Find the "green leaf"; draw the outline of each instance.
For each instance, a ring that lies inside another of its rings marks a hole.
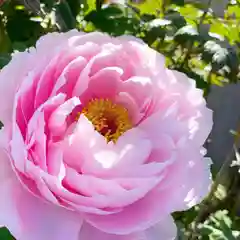
[[[9,5],[9,9],[8,7],[9,12],[7,18],[8,18],[6,24],[6,30],[10,39],[12,43],[17,42],[26,42],[28,47],[33,45],[40,36],[44,33],[44,29],[41,26],[39,22],[35,22],[30,20],[31,17],[36,16],[31,13],[27,11],[25,10],[27,9],[21,9],[19,10],[15,8],[15,5]]]
[[[134,4],[132,3],[133,6],[139,8],[142,15],[143,14],[152,14],[157,15],[157,13],[161,8],[161,2],[164,0],[147,0],[145,1],[140,1],[142,2],[138,4],[136,3]],[[134,2],[136,2],[135,0]]]
[[[14,240],[14,239],[11,235],[9,231],[5,228],[0,228],[0,239],[3,240]]]
[[[157,18],[149,22],[149,24],[148,24],[150,28],[155,28],[167,26],[171,24],[171,21],[169,20],[163,19],[159,19]]]
[[[88,9],[88,5],[87,0],[67,0],[69,6],[74,17],[75,19],[76,17],[79,13],[82,10],[86,11]]]
[[[85,16],[85,20],[89,22],[92,22],[96,28],[104,32],[106,32],[112,35],[117,36],[124,34],[136,34],[138,31],[140,24],[139,20],[135,18],[129,18],[124,15],[124,11],[120,8],[116,6],[112,5],[111,5],[97,11],[95,10],[92,11]]]
[[[56,9],[56,14],[58,26],[59,26],[61,31],[66,31],[72,29],[76,27],[76,19],[74,16],[68,3],[66,0],[64,0],[59,3],[57,3],[55,7]]]
[[[116,17],[123,16],[124,12],[124,10],[118,6],[111,5],[109,6],[102,9],[100,9],[102,10],[98,13],[103,15],[107,18],[111,18]]]
[[[234,48],[225,42],[215,41],[209,40],[211,41],[207,41],[204,45],[204,51],[202,55],[202,59],[207,62],[212,64],[213,71],[217,71],[225,66],[227,66],[230,68],[229,73],[233,79],[237,74],[238,73],[239,61],[236,51]]]
[[[186,1],[182,0],[171,0],[171,4],[175,4],[180,6],[184,6],[184,2]]]
[[[226,63],[227,55],[228,55],[228,51],[219,44],[214,41],[210,40],[211,41],[207,41],[204,45],[204,51],[202,57],[203,60],[210,63],[216,63],[220,66],[219,67],[218,69],[222,68]]]
[[[3,24],[1,19],[1,15],[0,17],[0,52],[4,53],[5,51],[5,53],[9,51],[11,48],[11,43],[9,37]]]
[[[167,11],[165,15],[165,19],[170,20],[174,26],[176,26],[177,29],[181,28],[186,25],[186,21],[184,17],[178,12],[174,10],[171,10]]]
[[[165,36],[167,31],[167,25],[168,27],[171,23],[171,21],[170,20],[162,19],[155,19],[147,23],[146,24],[146,30],[145,34],[144,41],[150,45],[151,45],[159,38],[164,39]]]
[[[236,236],[240,236],[240,232],[237,230],[233,224],[235,222],[230,217],[227,210],[220,210],[211,215],[200,227],[200,230],[202,237],[209,237],[206,239],[217,240],[215,239],[228,240],[233,240],[237,239]]]
[[[11,55],[6,53],[7,54],[2,54],[4,53],[0,54],[0,70],[2,68],[7,64],[8,64],[11,59]]]
[[[179,29],[176,33],[174,37],[176,41],[180,43],[180,44],[184,44],[188,42],[192,42],[199,39],[199,34],[197,30],[197,29],[190,25],[186,25],[188,26],[185,26]]]

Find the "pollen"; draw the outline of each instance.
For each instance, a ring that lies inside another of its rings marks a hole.
[[[116,143],[119,137],[128,130],[132,128],[132,123],[129,117],[128,110],[120,104],[114,103],[108,99],[92,99],[83,109],[79,114],[77,118],[83,113],[93,125],[96,131],[100,133],[106,138],[107,142],[113,141],[112,142]]]

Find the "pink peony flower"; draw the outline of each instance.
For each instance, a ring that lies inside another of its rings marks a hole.
[[[176,227],[171,216],[172,212],[187,209],[200,202],[207,194],[211,183],[210,160],[205,158],[202,146],[212,127],[212,113],[207,107],[201,91],[195,87],[195,82],[182,73],[165,69],[164,57],[150,48],[140,40],[129,36],[114,38],[101,33],[81,33],[74,30],[66,33],[51,33],[44,36],[37,42],[36,47],[14,55],[12,60],[0,73],[0,118],[5,126],[0,133],[0,158],[1,162],[0,181],[0,224],[7,227],[16,239],[29,240],[163,240],[175,239]]]

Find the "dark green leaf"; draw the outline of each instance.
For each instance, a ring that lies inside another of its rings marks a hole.
[[[171,20],[174,26],[176,26],[177,30],[178,29],[186,25],[186,21],[184,17],[182,16],[181,15],[179,12],[172,10],[170,10],[166,12],[165,15],[165,19],[170,20]]]
[[[140,25],[140,23],[138,19],[125,17],[122,9],[116,6],[111,5],[109,6],[101,9],[97,11],[95,10],[91,11],[90,13],[85,16],[85,20],[93,23],[96,28],[104,32],[106,32],[112,35],[116,36],[124,34],[132,34],[138,31],[138,29]]]
[[[111,5],[109,6],[102,9],[101,8],[101,12],[98,13],[105,16],[103,17],[109,18],[118,17],[123,15],[124,14],[123,9],[118,6]]]
[[[34,16],[34,15],[24,10],[16,10],[15,12],[8,17],[8,20],[6,24],[6,29],[8,33],[9,39],[10,37],[11,42],[16,42],[14,41],[21,42],[27,42],[29,46],[34,45],[36,41],[44,32],[44,30],[38,22],[34,22],[30,20],[30,17]]]
[[[9,37],[7,33],[4,25],[2,21],[1,16],[0,17],[0,52],[9,52],[7,51],[11,50],[11,43]]]
[[[171,21],[170,20],[162,19],[155,19],[151,21],[150,21],[148,25],[150,28],[155,28],[167,26],[171,24]]]
[[[0,54],[0,69],[3,68],[7,63],[8,65],[8,63],[11,59],[11,58],[10,54]]]
[[[81,10],[82,8],[85,12],[88,8],[87,0],[67,0],[68,3],[72,13],[75,18],[79,13]]]
[[[196,28],[195,29],[192,25],[188,25],[186,26],[185,26],[179,29],[176,33],[174,37],[176,41],[182,44],[184,44],[188,42],[192,42],[199,39],[199,34]]]
[[[213,69],[215,71],[217,71],[225,66],[228,66],[230,70],[229,73],[233,79],[237,75],[239,66],[239,60],[235,49],[231,46],[225,43],[226,42],[215,41],[209,40],[211,41],[207,41],[204,45],[204,51],[202,55],[202,59],[208,63],[212,63]]]
[[[184,0],[171,0],[171,4],[175,4],[180,6],[184,6]]]
[[[0,239],[3,240],[14,240],[14,239],[6,228],[0,228]]]
[[[66,0],[62,0],[59,4],[56,4],[56,12],[57,22],[59,25],[61,31],[66,31],[70,29],[72,29],[76,27],[76,20],[67,1]]]

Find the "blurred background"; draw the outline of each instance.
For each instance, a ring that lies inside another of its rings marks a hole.
[[[0,69],[10,61],[12,53],[19,51],[23,51],[27,48],[34,45],[39,37],[49,32],[58,31],[64,32],[74,28],[87,32],[96,31],[102,31],[114,36],[126,34],[133,35],[140,38],[153,48],[165,55],[167,66],[172,69],[176,69],[185,73],[196,81],[197,87],[203,89],[208,105],[214,112],[214,125],[212,133],[205,146],[208,150],[208,155],[212,158],[214,163],[212,169],[216,181],[209,196],[203,204],[183,213],[178,213],[174,215],[179,227],[179,239],[240,239],[240,221],[238,214],[240,203],[240,179],[239,174],[240,158],[238,141],[240,130],[240,83],[238,83],[240,76],[239,60],[240,56],[240,0],[107,0],[0,0]],[[0,234],[0,240],[9,240],[13,238],[6,229],[1,229]]]

